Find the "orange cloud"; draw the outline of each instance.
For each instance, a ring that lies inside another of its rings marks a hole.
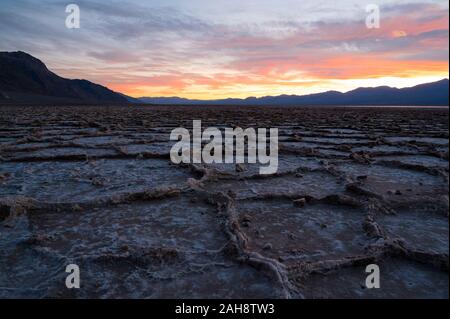
[[[127,81],[109,82],[111,88],[133,96],[178,96],[194,98],[212,98],[258,96],[287,93],[302,94],[332,89],[346,89],[346,85],[353,80],[397,78],[400,86],[405,78],[427,79],[431,78],[448,77],[448,12],[435,5],[424,5],[417,9],[401,13],[392,13],[382,16],[380,29],[367,29],[363,20],[359,21],[316,23],[306,29],[299,27],[297,31],[278,38],[261,35],[257,36],[222,28],[220,36],[207,37],[201,41],[194,42],[188,47],[186,55],[175,61],[168,60],[164,63],[171,66],[173,70],[162,69],[157,71],[167,74],[160,75],[149,72],[148,76],[143,75]]]

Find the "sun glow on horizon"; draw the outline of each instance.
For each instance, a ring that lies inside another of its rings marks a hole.
[[[168,91],[165,87],[149,86],[128,87],[120,85],[116,86],[112,85],[109,88],[135,98],[144,97],[176,97],[192,99],[207,100],[231,98],[240,98],[284,95],[303,95],[319,93],[330,91],[347,92],[360,87],[371,87],[386,86],[398,88],[410,87],[421,84],[433,82],[449,78],[449,73],[442,72],[435,75],[431,75],[412,77],[384,77],[376,78],[324,80],[319,80],[307,82],[303,87],[300,82],[294,85],[263,85],[239,84],[231,85],[214,90],[209,90],[207,85],[204,86],[190,87],[184,91]]]

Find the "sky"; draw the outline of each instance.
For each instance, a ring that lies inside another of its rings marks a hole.
[[[42,60],[51,71],[68,78],[83,78],[134,97],[149,96],[175,96],[200,99],[210,99],[288,94],[310,94],[329,90],[348,91],[355,88],[385,85],[396,87],[405,87],[449,77],[449,9],[447,0],[366,0],[186,0],[122,1],[0,0],[0,51],[24,51]],[[80,29],[66,28],[66,6],[72,3],[80,7]],[[379,28],[367,28],[367,4],[376,4],[379,9]]]

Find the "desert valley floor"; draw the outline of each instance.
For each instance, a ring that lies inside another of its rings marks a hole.
[[[2,106],[0,110],[0,298],[11,298],[448,298],[449,242],[448,160],[449,156],[448,109],[377,108],[197,107],[168,106],[102,107]],[[203,127],[277,127],[279,131],[279,171],[272,176],[258,175],[258,165],[236,166],[232,164],[172,164],[169,157],[170,146],[169,133],[175,126],[192,127],[192,119],[201,119]],[[380,266],[381,289],[366,289],[365,266],[374,263]],[[81,289],[67,289],[65,266],[74,263],[80,266]]]

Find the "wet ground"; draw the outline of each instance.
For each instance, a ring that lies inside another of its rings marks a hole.
[[[0,108],[0,298],[383,298],[448,298],[449,241],[448,216],[448,109],[367,108],[135,107],[4,107]],[[232,164],[172,164],[169,157],[171,129],[179,126],[191,128],[193,119],[201,119],[203,127],[278,127],[280,144],[278,173],[268,176],[258,175],[259,164],[236,166]],[[67,289],[65,267],[72,262],[80,266],[81,289]],[[367,289],[365,269],[370,263],[380,266],[381,289]]]

